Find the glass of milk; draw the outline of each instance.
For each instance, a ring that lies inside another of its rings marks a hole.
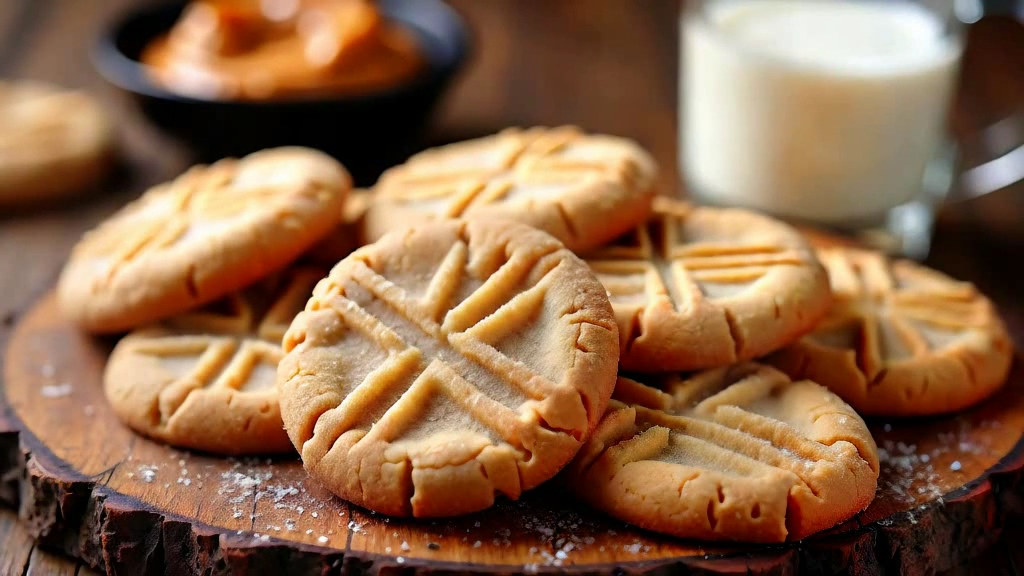
[[[918,208],[932,206],[925,173],[952,169],[945,140],[945,120],[955,86],[963,42],[963,30],[951,0],[691,0],[681,18],[680,161],[689,194],[700,202],[751,208],[800,222],[855,232],[884,229],[906,236],[908,228],[925,226],[930,235],[930,216]],[[921,251],[913,239],[895,238],[897,252]]]

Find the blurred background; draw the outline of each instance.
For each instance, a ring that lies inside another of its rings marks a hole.
[[[661,166],[661,191],[682,194],[677,165],[677,129],[679,54],[679,16],[684,4],[676,0],[452,0],[448,3],[464,20],[469,30],[467,55],[414,144],[419,148],[492,133],[509,126],[576,124],[588,130],[631,137],[650,150]],[[0,219],[0,317],[10,319],[36,295],[51,285],[73,240],[102,217],[154,184],[172,178],[197,159],[195,153],[150,122],[125,92],[105,81],[94,66],[98,43],[125,14],[165,2],[138,0],[5,0],[0,3],[0,77],[37,79],[87,91],[101,101],[116,121],[122,163],[114,175],[89,197],[42,207],[5,209]],[[961,167],[967,168],[999,158],[1024,143],[1024,123],[1014,117],[1024,106],[1024,29],[1009,6],[991,6],[1003,14],[987,16],[966,27],[966,48],[949,122],[951,133],[960,144]],[[946,205],[940,212],[929,263],[956,276],[969,278],[998,300],[1024,291],[1024,282],[1013,264],[1024,245],[1024,200],[1018,184],[1011,182],[990,195]],[[344,125],[323,127],[341,141],[351,137]],[[1010,158],[1004,176],[1024,167]]]
[[[462,17],[469,31],[466,56],[414,144],[418,148],[492,133],[509,126],[576,124],[588,130],[632,137],[653,153],[662,168],[661,191],[681,193],[677,164],[677,128],[679,56],[679,16],[684,4],[676,0],[451,0],[448,4]],[[87,198],[40,208],[4,209],[0,223],[0,316],[13,314],[54,278],[67,250],[82,231],[150,185],[172,178],[197,159],[194,152],[149,122],[125,91],[114,87],[98,73],[95,65],[97,46],[127,14],[168,3],[139,0],[5,0],[0,3],[0,77],[37,79],[87,91],[101,101],[115,119],[123,162],[114,176]],[[988,16],[966,27],[966,49],[949,122],[951,133],[960,142],[961,168],[992,161],[1024,143],[1024,124],[1013,117],[1024,105],[1024,28],[1008,6],[990,6],[1003,14]],[[1011,267],[1024,243],[1020,227],[1024,206],[1017,184],[1010,183],[991,195],[946,205],[940,213],[929,262],[959,277],[970,278],[999,299],[1000,293],[1016,295],[1023,288]],[[352,138],[345,125],[323,127],[341,142]],[[1002,120],[996,130],[985,130]]]
[[[449,0],[468,28],[465,59],[454,71],[450,86],[439,86],[437,106],[405,149],[389,151],[400,157],[415,149],[491,134],[509,126],[577,124],[588,131],[631,137],[650,151],[661,166],[661,193],[686,194],[678,170],[679,42],[680,0]],[[149,120],[129,93],[105,80],[95,67],[98,46],[125,14],[163,3],[141,0],[0,0],[0,78],[35,79],[84,90],[100,100],[115,121],[120,159],[117,170],[90,194],[75,200],[0,210],[0,340],[32,301],[52,286],[69,250],[82,232],[153,184],[173,178],[198,159],[198,154]],[[1015,14],[1019,7],[1009,2],[995,2],[986,7],[992,13],[966,27],[966,47],[949,117],[949,130],[959,145],[959,171],[998,162],[996,171],[979,171],[967,185],[958,177],[952,193],[959,200],[946,203],[938,213],[927,263],[956,277],[971,280],[999,304],[1013,334],[1024,330],[1024,308],[1018,301],[1024,290],[1024,272],[1018,264],[1024,245],[1024,155],[1017,151],[1024,143],[1024,27]],[[0,574],[32,550],[14,524],[15,513],[0,509]],[[353,126],[324,120],[322,130],[340,142],[353,141]],[[348,166],[368,179],[377,167]],[[180,104],[179,99],[163,94],[159,98]]]
[[[541,0],[462,1],[448,3],[463,17],[471,34],[468,56],[416,144],[421,147],[489,134],[509,126],[576,124],[588,130],[632,137],[650,150],[664,169],[664,189],[675,188],[677,26],[679,6],[675,1],[619,0],[548,2]],[[150,186],[171,179],[197,160],[194,153],[150,122],[123,90],[114,87],[98,73],[94,63],[97,44],[126,13],[168,3],[137,0],[3,0],[0,4],[0,77],[41,80],[84,90],[99,99],[115,119],[122,161],[118,171],[93,193],[79,200],[0,210],[0,317],[12,322],[13,316],[53,282],[71,246],[84,230]],[[344,126],[326,125],[340,141],[351,137]]]

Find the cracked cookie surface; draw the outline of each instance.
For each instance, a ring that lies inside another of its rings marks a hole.
[[[879,467],[877,448],[866,425],[853,409],[825,388],[807,380],[795,382],[776,369],[752,362],[690,375],[645,375],[643,384],[622,376],[604,418],[565,474],[567,484],[583,501],[613,516],[644,528],[686,538],[759,542],[797,540],[841,522],[866,508],[875,495]]]
[[[0,207],[38,203],[71,196],[83,191],[103,177],[112,165],[115,141],[112,121],[97,101],[84,92],[68,90],[41,82],[21,81],[0,81],[0,152]]]
[[[301,311],[324,272],[314,268],[295,268],[270,277],[243,292],[233,294],[205,308],[168,319],[161,324],[133,331],[119,342],[110,356],[104,375],[105,394],[118,417],[134,430],[172,445],[221,454],[253,454],[291,452],[293,448],[283,428],[275,383],[277,365],[283,355],[280,342],[295,315]]]
[[[346,170],[328,155],[306,148],[278,148],[258,152],[241,159],[226,159],[209,166],[195,166],[173,181],[156,186],[85,235],[73,250],[58,282],[58,298],[65,314],[87,331],[109,333],[127,330],[183,312],[242,288],[287,265],[333,229],[352,184]]]
[[[819,250],[819,257],[827,268],[836,300],[832,310],[814,332],[768,358],[770,362],[795,377],[807,377],[829,387],[863,414],[908,416],[937,414],[961,410],[982,400],[1003,386],[1013,357],[1013,345],[992,303],[970,283],[957,281],[941,273],[906,260],[891,261],[879,252],[844,248]]]
[[[826,273],[802,235],[784,223],[745,210],[698,207],[670,198],[657,198],[649,221],[610,245],[583,255],[608,291],[619,328],[622,365],[624,369],[647,372],[713,368],[756,358],[788,344],[811,330],[827,311],[831,300]]]
[[[615,382],[617,367],[617,332],[607,295],[583,262],[548,234],[510,221],[446,220],[391,233],[347,257],[318,285],[304,312],[296,317],[283,342],[286,355],[279,365],[278,380],[284,424],[309,474],[346,500],[385,514],[424,517],[449,516],[488,508],[499,494],[513,499],[556,474],[575,454],[603,412]]]
[[[586,250],[603,244],[642,222],[649,212],[657,168],[650,155],[630,140],[611,136],[586,134],[573,127],[510,129],[496,135],[428,150],[414,156],[405,163],[384,173],[374,188],[374,202],[367,213],[365,229],[370,241],[389,231],[432,219],[494,217],[516,220],[546,231],[560,240],[571,250]]]

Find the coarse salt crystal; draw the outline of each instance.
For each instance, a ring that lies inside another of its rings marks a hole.
[[[48,385],[40,387],[40,392],[43,397],[50,398],[55,398],[67,396],[72,393],[72,386],[68,383],[62,383],[57,385]]]
[[[156,466],[141,466],[138,471],[143,480],[147,483],[152,483],[155,478],[156,472]]]

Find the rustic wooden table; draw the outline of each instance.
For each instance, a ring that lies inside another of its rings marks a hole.
[[[476,54],[433,125],[430,141],[448,141],[489,133],[510,125],[577,123],[591,130],[631,136],[652,151],[664,169],[663,186],[676,187],[676,140],[677,0],[580,0],[551,3],[544,0],[452,0],[476,31]],[[128,0],[1,0],[0,5],[0,76],[37,78],[88,89],[104,100],[119,119],[125,162],[119,174],[92,199],[39,211],[0,214],[0,349],[15,321],[54,281],[67,252],[82,231],[151,184],[173,177],[189,164],[188,153],[153,130],[93,70],[87,54],[98,31],[115,14],[138,1]],[[999,303],[1018,342],[1024,342],[1024,273],[1013,255],[1024,248],[1024,185],[948,208],[941,216],[930,264],[976,283]],[[952,116],[953,131],[962,138],[1024,106],[1024,27],[1012,19],[991,17],[971,27],[960,94]],[[89,574],[87,567],[35,548],[13,511],[0,509],[0,574]],[[1003,540],[989,554],[961,570],[965,573],[1020,573],[1024,568],[1024,551],[1011,544],[1024,534],[1022,527],[1010,526]]]

